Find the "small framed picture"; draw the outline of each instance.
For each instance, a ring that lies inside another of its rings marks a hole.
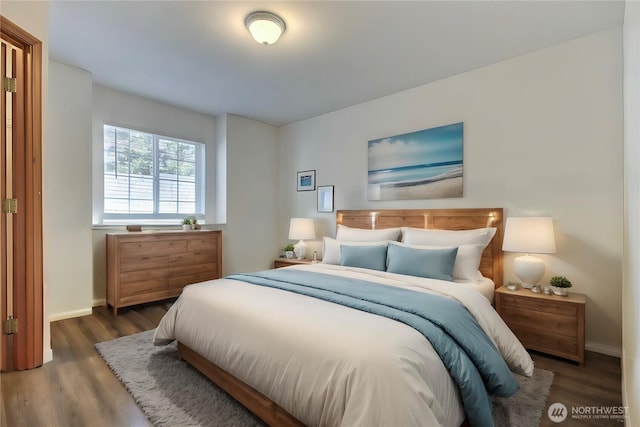
[[[329,213],[334,211],[334,185],[329,185],[327,186],[318,186],[317,191],[317,211]]]
[[[309,170],[305,171],[301,171],[297,172],[297,191],[312,191],[316,189],[315,184],[315,170]]]

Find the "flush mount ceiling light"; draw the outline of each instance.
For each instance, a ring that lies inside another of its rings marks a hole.
[[[284,32],[286,28],[284,20],[278,16],[272,13],[264,11],[257,11],[249,14],[245,19],[245,25],[255,40],[259,43],[266,45],[274,44]]]

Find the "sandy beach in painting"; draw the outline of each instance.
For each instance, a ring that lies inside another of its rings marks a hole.
[[[455,177],[433,182],[408,186],[396,187],[388,187],[382,186],[380,189],[380,200],[414,199],[437,198],[455,198],[463,196],[463,177]]]
[[[442,198],[454,198],[463,196],[463,167],[456,167],[440,175],[422,180],[394,182],[375,185],[369,185],[369,200],[388,200],[411,199]]]

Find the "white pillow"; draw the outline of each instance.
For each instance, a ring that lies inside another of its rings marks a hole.
[[[373,229],[365,229],[353,228],[338,224],[336,238],[338,240],[348,240],[354,242],[361,242],[384,241],[388,240],[397,241],[401,232],[401,228]]]
[[[496,228],[484,228],[468,230],[450,230],[428,229],[422,229],[406,227],[402,227],[402,242],[408,244],[438,246],[457,246],[475,244],[481,244],[483,248],[487,246],[496,232]]]
[[[323,237],[323,250],[322,263],[329,264],[341,265],[341,250],[340,245],[342,244],[352,246],[372,246],[388,244],[388,240],[369,242],[364,242],[339,240],[328,237]]]
[[[458,246],[458,251],[455,259],[452,277],[457,280],[480,281],[483,277],[479,269],[480,264],[484,247],[480,244],[474,244],[470,245],[462,245]],[[399,245],[416,249],[439,249],[452,248],[456,246],[442,246],[420,245],[411,245],[404,243],[396,243]]]

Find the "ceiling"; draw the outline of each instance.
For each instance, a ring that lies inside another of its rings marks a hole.
[[[91,72],[95,83],[210,115],[233,113],[278,126],[294,122],[411,88],[602,30],[623,25],[624,1],[283,1],[54,1],[50,3],[50,58]],[[267,10],[282,16],[288,28],[276,45],[264,46],[254,41],[244,26],[245,15],[256,10]]]

